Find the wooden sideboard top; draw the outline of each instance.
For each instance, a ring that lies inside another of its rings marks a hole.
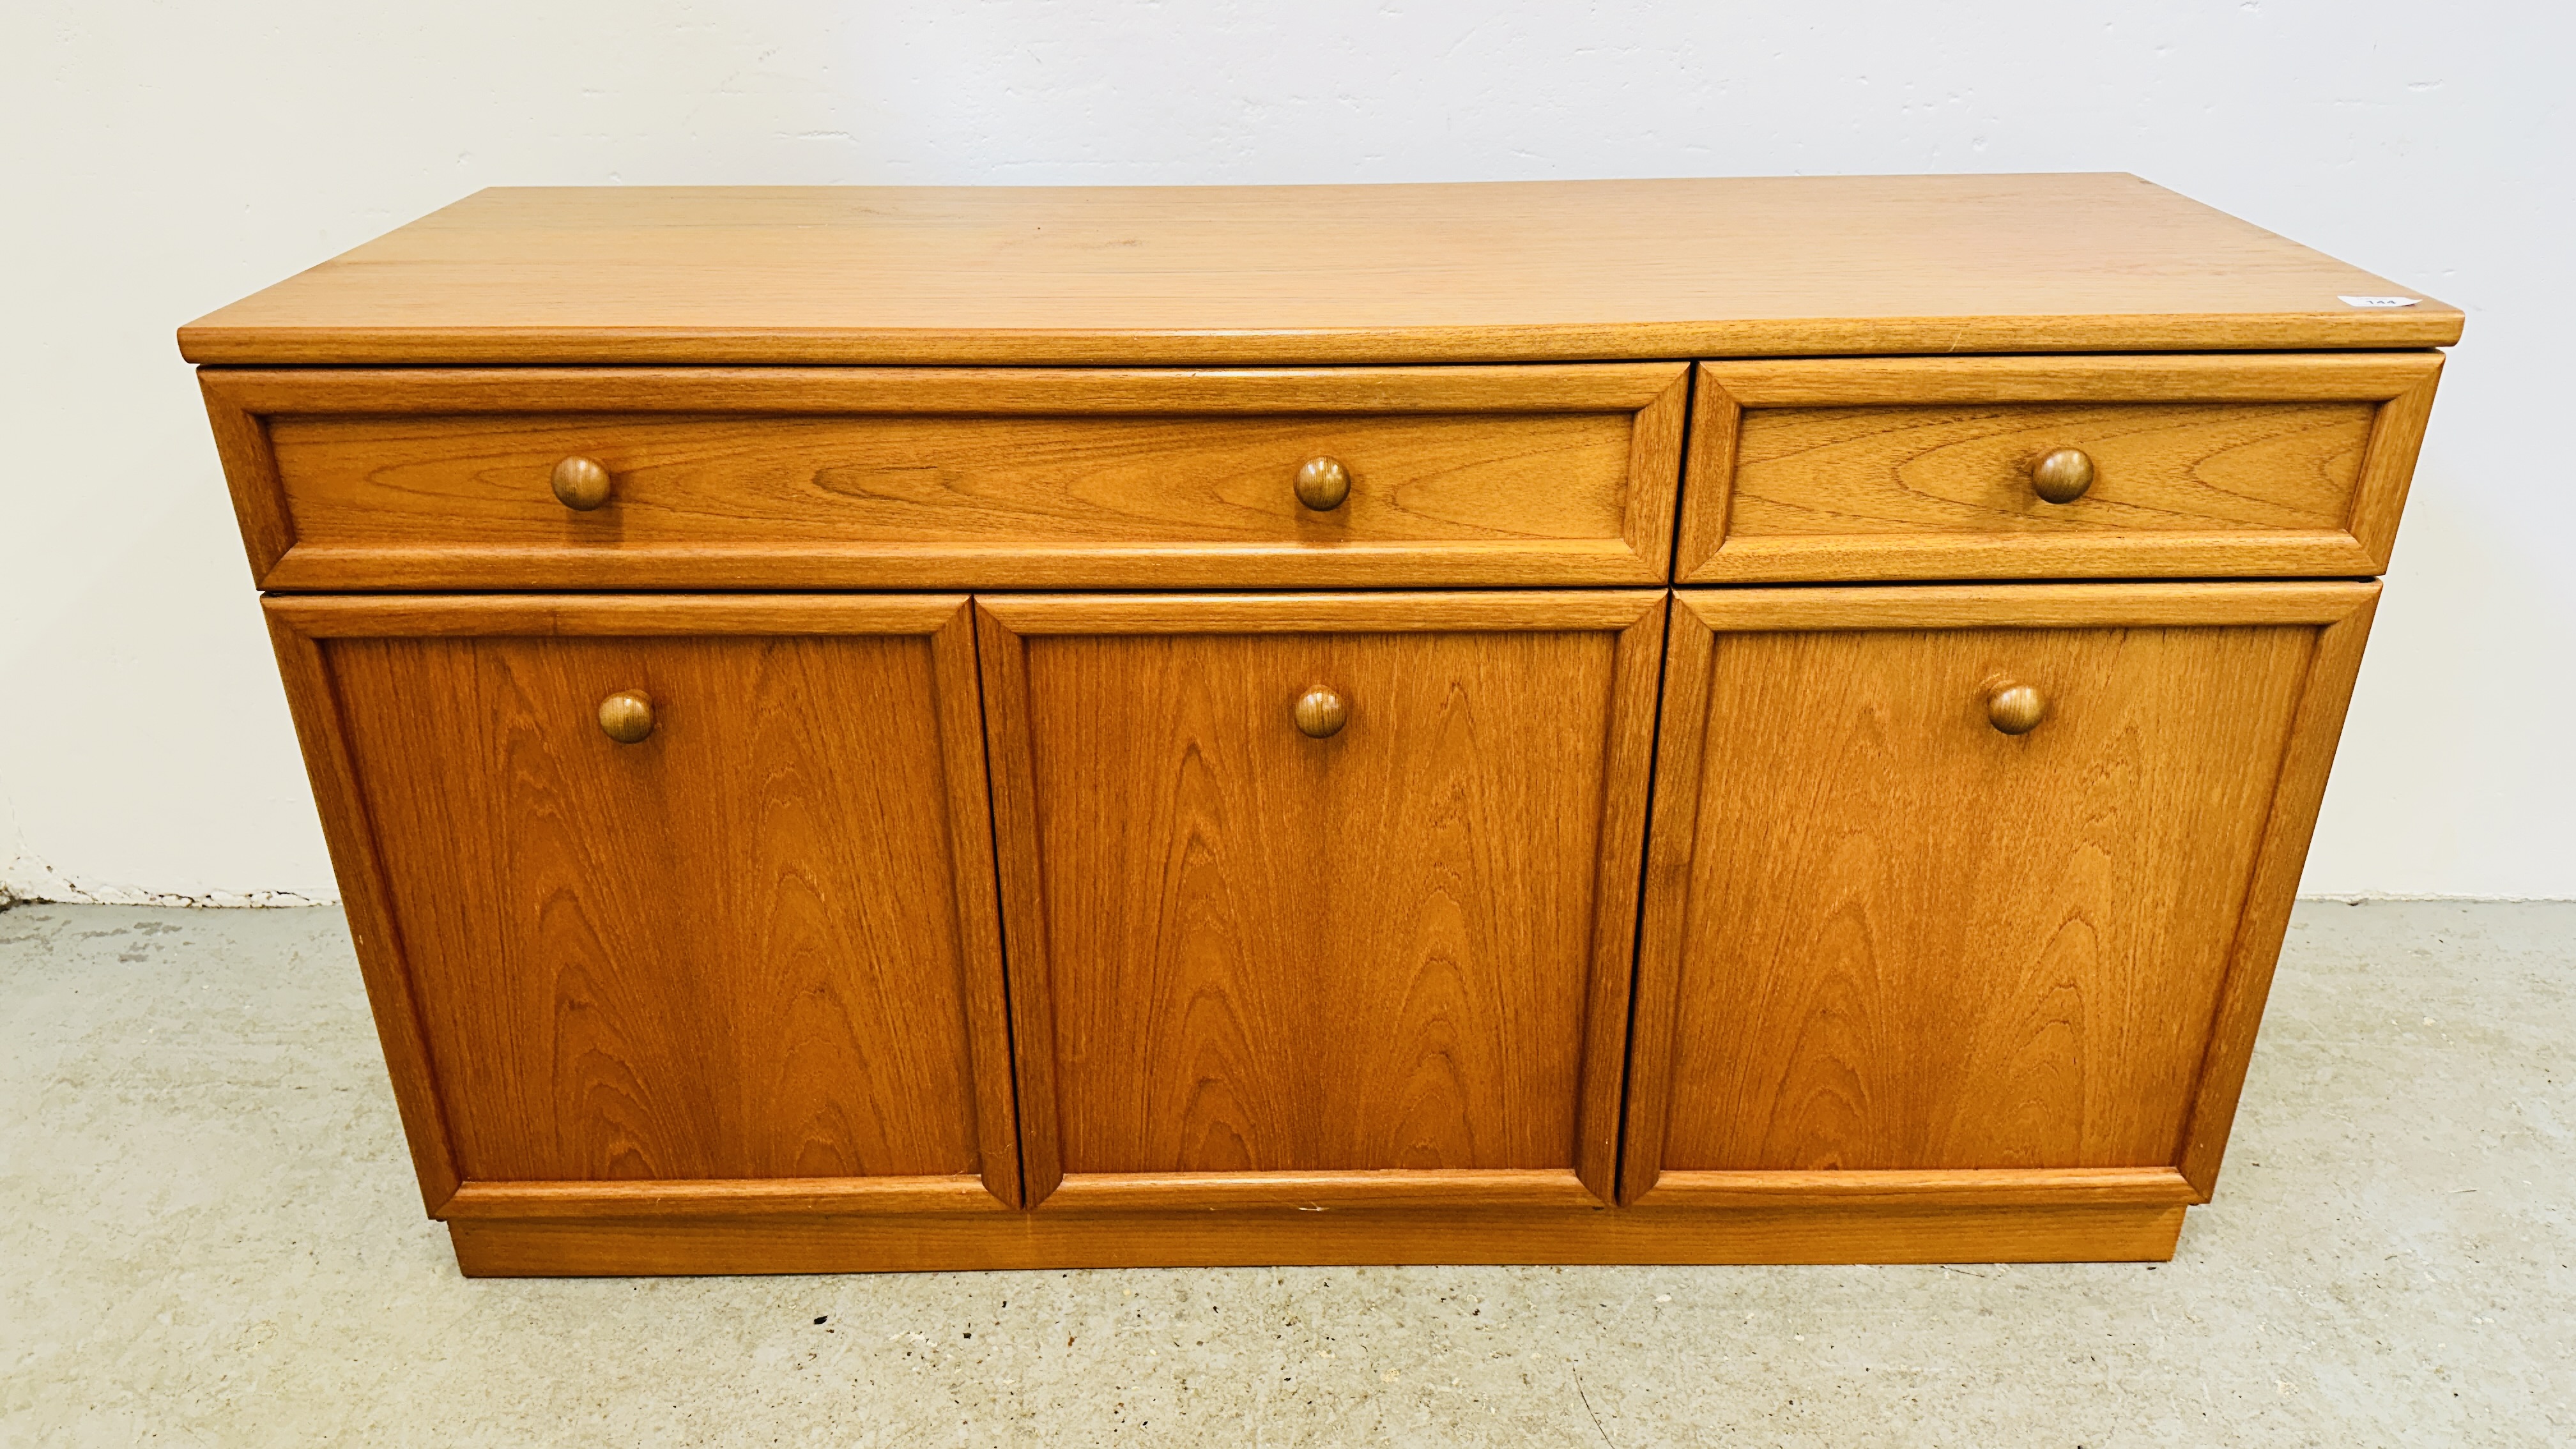
[[[2456,342],[2459,311],[2127,174],[2059,174],[1242,187],[958,188],[553,188],[485,190],[181,329],[182,354],[205,364],[1328,364],[1969,352],[2408,348]],[[2418,296],[2411,307],[2364,309],[2343,296]]]

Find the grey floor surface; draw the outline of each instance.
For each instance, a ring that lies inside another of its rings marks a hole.
[[[2171,1265],[1111,1271],[813,1278],[470,1282],[457,1276],[441,1230],[423,1220],[338,912],[26,907],[0,915],[0,1444],[1167,1444],[2404,1445],[2576,1443],[2576,1227],[2571,1227],[2576,905],[2307,904],[2297,917],[2217,1202],[2193,1212]]]

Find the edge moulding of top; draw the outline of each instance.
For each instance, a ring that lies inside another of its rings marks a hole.
[[[180,329],[183,355],[209,365],[956,365],[1275,366],[1953,353],[2416,349],[2459,340],[2459,310],[2128,174],[2046,174],[1236,187],[682,187],[486,189]],[[2347,303],[2346,297],[2415,299],[2404,307]]]

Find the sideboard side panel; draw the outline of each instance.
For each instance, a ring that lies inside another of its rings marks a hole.
[[[463,1183],[429,1053],[416,990],[394,912],[392,896],[352,760],[341,703],[315,637],[272,607],[265,614],[391,1083],[426,1208],[435,1216]]]
[[[2208,1050],[2201,1067],[2179,1153],[2179,1166],[2203,1202],[2213,1193],[2253,1048],[2375,610],[2380,586],[2374,583],[2352,601],[2349,614],[2319,630],[2233,947]]]

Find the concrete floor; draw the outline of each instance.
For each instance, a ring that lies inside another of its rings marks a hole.
[[[1203,1270],[637,1281],[465,1281],[419,1206],[338,912],[26,907],[0,915],[0,1444],[98,1444],[1288,1444],[2291,1445],[2563,1444],[2576,1439],[2576,1237],[2569,1206],[2576,1107],[2576,905],[2310,904],[2298,914],[2217,1203],[2193,1212],[2174,1264],[1924,1268]]]

